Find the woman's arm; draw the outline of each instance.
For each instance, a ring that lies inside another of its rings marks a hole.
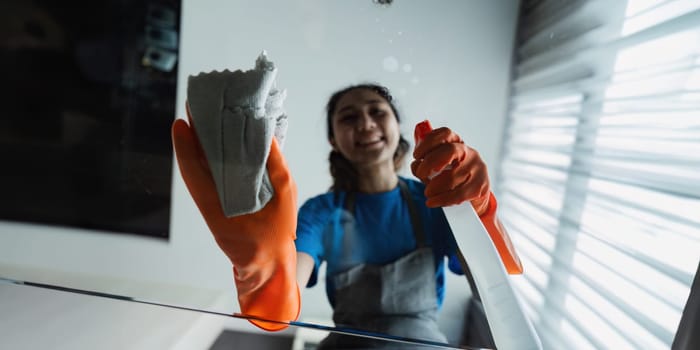
[[[296,200],[296,186],[291,176],[276,139],[272,140],[267,166],[270,181],[274,189],[274,197],[261,209],[252,213],[228,217],[224,213],[215,184],[195,132],[185,120],[177,119],[172,126],[172,136],[177,162],[185,184],[211,232],[217,244],[230,260],[234,268],[234,279],[241,313],[269,320],[286,322],[297,319],[300,311],[300,295],[295,275],[296,269],[295,263],[296,257],[294,234],[297,221]],[[249,321],[264,330],[277,331],[288,327],[287,323],[268,322],[253,318]]]
[[[297,252],[297,267],[296,265],[297,282],[300,289],[305,287],[308,283],[311,275],[313,271],[315,264],[314,260],[312,256],[306,253],[302,252]]]

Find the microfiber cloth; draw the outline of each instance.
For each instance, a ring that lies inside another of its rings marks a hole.
[[[286,90],[277,89],[275,81],[278,70],[263,51],[257,59],[254,69],[245,71],[240,70],[202,73],[188,78],[187,98],[194,129],[201,144],[216,185],[221,204],[226,216],[231,217],[255,212],[264,207],[273,195],[273,188],[267,174],[266,163],[273,136],[282,147],[287,127],[287,116],[282,105],[286,97]]]

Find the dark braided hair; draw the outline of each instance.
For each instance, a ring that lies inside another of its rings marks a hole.
[[[358,172],[349,160],[344,157],[339,151],[332,150],[329,155],[330,171],[333,181],[331,188],[334,191],[345,191],[350,192],[359,190],[358,179]],[[335,112],[338,101],[348,92],[358,89],[366,89],[375,92],[387,101],[391,108],[398,122],[400,123],[400,117],[393,100],[392,96],[387,88],[378,84],[366,83],[364,84],[352,85],[335,92],[330,98],[326,106],[327,118],[327,136],[330,141],[334,136],[332,125],[332,117]],[[398,146],[393,156],[395,169],[400,169],[404,159],[410,148],[410,143],[400,134]]]

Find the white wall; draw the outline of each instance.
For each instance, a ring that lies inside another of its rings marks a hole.
[[[329,148],[325,139],[324,105],[331,92],[348,84],[366,81],[378,81],[388,86],[396,97],[404,119],[403,128],[405,137],[412,138],[413,124],[428,117],[435,126],[446,125],[458,131],[469,144],[478,149],[488,164],[495,164],[504,120],[510,60],[515,28],[517,1],[507,0],[396,1],[387,9],[370,1],[288,0],[271,1],[185,0],[183,4],[177,114],[183,117],[187,76],[202,71],[252,68],[256,56],[264,49],[279,68],[278,86],[289,89],[286,105],[290,123],[284,151],[299,188],[300,201],[326,190],[330,183],[326,159]],[[229,263],[216,246],[176,172],[173,185],[171,236],[168,242],[113,234],[94,234],[88,231],[15,223],[0,222],[0,275],[23,279],[27,266],[56,272],[31,274],[34,278],[107,292],[122,292],[134,296],[229,312],[236,307]],[[303,316],[325,315],[328,311],[323,287],[305,291]],[[214,307],[208,298],[189,297],[180,291],[206,289],[230,294],[230,302]],[[134,281],[148,282],[153,287],[147,290]],[[76,273],[102,278],[74,278]]]

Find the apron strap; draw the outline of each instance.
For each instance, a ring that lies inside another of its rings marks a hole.
[[[421,218],[405,181],[399,178],[398,182],[402,197],[407,204],[416,242],[418,248],[422,248],[426,246],[425,233]],[[458,249],[456,253],[460,264],[470,287],[473,296],[477,301],[481,301],[480,295],[478,291],[472,274],[465,258],[459,249]],[[354,214],[355,200],[355,192],[347,192],[344,203],[344,207],[349,213]]]
[[[398,183],[400,187],[402,197],[407,204],[416,242],[418,248],[422,248],[426,246],[426,240],[425,236],[424,227],[422,223],[421,217],[417,209],[414,201],[407,186],[406,182],[399,178]]]
[[[402,196],[407,203],[413,226],[418,246],[420,248],[424,247],[425,245],[418,242],[425,242],[424,226],[422,225],[421,218],[409,192],[407,184],[401,179],[399,179],[399,185],[401,189]],[[465,258],[460,250],[457,251],[458,260],[467,279],[474,298],[480,302],[481,300],[472,274]]]
[[[398,182],[402,198],[407,204],[413,230],[415,240],[418,248],[426,247],[426,238],[420,214],[419,213],[405,181],[400,178],[399,177]],[[355,201],[355,192],[347,192],[344,203],[344,209],[354,215]]]

